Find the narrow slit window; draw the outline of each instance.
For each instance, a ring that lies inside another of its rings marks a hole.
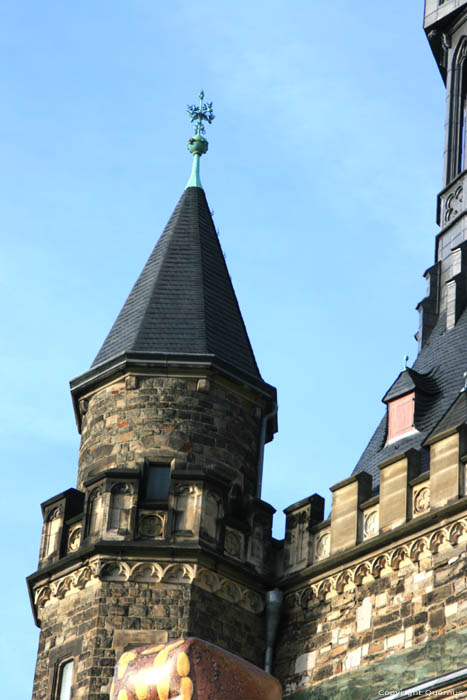
[[[68,660],[60,665],[58,677],[58,681],[56,699],[59,700],[70,700],[71,696],[72,683],[73,665],[73,660]]]

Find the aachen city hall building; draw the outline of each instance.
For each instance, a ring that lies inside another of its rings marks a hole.
[[[32,700],[108,700],[115,666],[122,652],[190,637],[206,640],[263,668],[265,654],[287,700],[329,699],[338,700],[429,696],[467,698],[467,389],[467,175],[465,154],[467,95],[467,0],[425,0],[425,32],[446,88],[447,106],[443,190],[439,193],[434,263],[424,272],[428,291],[419,304],[418,358],[398,375],[385,394],[386,413],[351,474],[332,487],[332,512],[325,520],[323,497],[309,494],[286,509],[286,533],[282,542],[271,538],[273,507],[260,498],[264,446],[277,432],[277,390],[263,380],[255,360],[199,176],[199,160],[207,145],[199,133],[191,141],[194,170],[187,186],[90,369],[71,382],[71,393],[81,440],[77,484],[42,504],[43,526],[38,569],[28,579],[34,618],[41,631]]]

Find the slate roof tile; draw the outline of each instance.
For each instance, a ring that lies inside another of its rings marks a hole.
[[[427,374],[422,374],[410,368],[408,368],[401,373],[385,395],[382,400],[386,403],[391,400],[399,397],[415,389],[417,389],[427,394],[434,394],[438,392],[438,388],[435,377],[431,373]]]
[[[462,391],[457,398],[444,415],[439,422],[433,429],[429,437],[440,434],[446,431],[457,427],[467,422],[467,391]]]
[[[185,190],[161,236],[93,363],[93,368],[119,354],[132,351],[211,355],[250,375],[260,378],[259,372],[203,190],[197,187],[190,187]]]

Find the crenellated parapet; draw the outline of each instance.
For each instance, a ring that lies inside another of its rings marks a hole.
[[[420,450],[410,449],[405,452],[400,452],[380,463],[380,486],[378,494],[372,496],[372,480],[369,474],[360,472],[332,487],[332,509],[330,519],[323,521],[324,500],[316,494],[286,508],[286,536],[284,541],[283,570],[285,576],[314,565],[341,552],[348,552],[353,548],[376,537],[392,532],[396,538],[398,529],[423,515],[436,512],[441,508],[453,503],[466,496],[467,426],[462,424],[452,428],[433,433],[426,441],[424,449],[429,450],[429,467],[427,471],[420,472]],[[466,400],[463,394],[461,400]]]

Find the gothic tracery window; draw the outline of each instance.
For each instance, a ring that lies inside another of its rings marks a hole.
[[[45,533],[43,549],[43,556],[44,558],[48,557],[58,550],[59,546],[59,537],[61,526],[61,512],[59,507],[50,512],[47,518],[45,529]]]
[[[466,148],[467,100],[467,37],[462,37],[454,56],[452,67],[451,96],[449,111],[449,124],[448,157],[446,179],[446,185],[458,176],[466,167],[465,146]]]
[[[103,516],[103,492],[101,487],[100,487],[93,490],[90,495],[89,500],[88,532],[88,536],[96,536],[101,531]]]
[[[128,531],[129,525],[131,503],[132,497],[130,487],[126,484],[115,484],[111,490],[111,494],[109,518],[108,528],[112,530],[123,531]]]

